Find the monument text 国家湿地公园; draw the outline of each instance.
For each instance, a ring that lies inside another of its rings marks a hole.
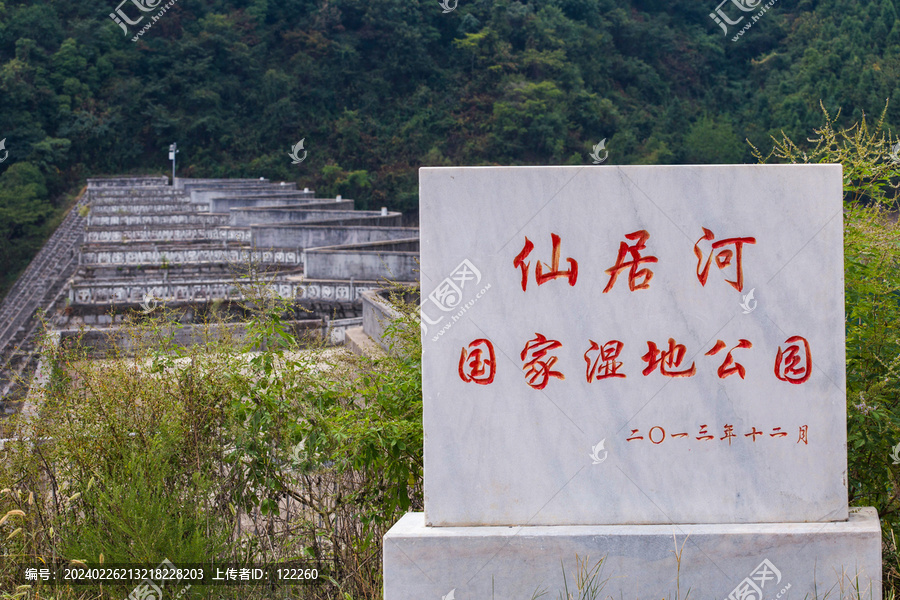
[[[841,165],[748,166],[427,168],[420,171],[425,472],[425,513],[407,513],[384,538],[385,599],[454,599],[527,598],[545,589],[555,598],[566,571],[570,591],[577,566],[602,561],[603,598],[695,597],[746,600],[839,596],[881,599],[880,526],[874,509],[848,509],[847,482],[842,217]]]

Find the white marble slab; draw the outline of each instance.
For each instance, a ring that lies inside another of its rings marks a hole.
[[[846,522],[819,524],[760,524],[520,527],[425,527],[423,513],[407,513],[384,537],[384,600],[452,599],[457,600],[528,600],[538,591],[547,591],[546,600],[564,596],[563,567],[570,592],[574,591],[577,567],[585,562],[590,570],[603,558],[598,583],[606,581],[597,599],[651,600],[655,598],[721,600],[795,600],[831,598],[835,600],[881,600],[881,531],[874,508],[861,509]],[[675,550],[680,551],[680,571]],[[595,597],[576,594],[570,597]]]
[[[829,521],[847,519],[844,318],[841,183],[840,165],[745,166],[424,168],[420,171],[425,455],[425,513],[429,525],[556,525]],[[639,272],[630,290],[627,264],[610,288],[610,271],[624,242],[626,262],[641,230],[649,234],[639,255],[658,259],[638,266],[653,272],[649,280]],[[703,286],[699,278],[714,243],[738,237],[754,239],[741,244],[742,287],[737,284],[735,241],[714,251],[731,250],[731,262],[720,269],[713,258]],[[552,272],[553,234],[560,236],[558,271],[570,271],[577,261],[577,277],[562,276],[537,284],[536,265]],[[622,343],[615,378],[601,363],[588,373],[601,347],[614,340]],[[671,340],[685,352],[681,363],[651,365],[651,341],[661,359]],[[546,355],[521,357],[527,343],[545,335]],[[516,260],[528,238],[534,246],[527,258],[526,290]],[[490,341],[495,352],[492,382],[488,348],[481,339]],[[693,376],[671,377],[660,372],[690,371]],[[535,357],[530,383],[524,365]],[[715,238],[703,241],[705,227]]]

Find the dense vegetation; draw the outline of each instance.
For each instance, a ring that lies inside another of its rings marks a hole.
[[[63,192],[74,190],[87,175],[167,171],[166,152],[169,142],[179,143],[180,174],[187,176],[262,176],[299,181],[323,194],[355,197],[362,207],[416,208],[419,165],[588,163],[591,146],[606,138],[610,164],[752,162],[744,138],[759,144],[780,131],[801,138],[818,123],[818,100],[858,121],[864,111],[880,111],[886,98],[900,96],[900,20],[891,0],[778,2],[735,43],[709,17],[718,2],[687,0],[532,0],[460,0],[456,9],[445,14],[437,0],[180,0],[135,42],[130,41],[149,18],[125,32],[109,18],[117,1],[0,0],[0,135],[11,155],[0,167],[0,227],[4,234],[0,294],[48,232],[48,221],[65,203]],[[310,154],[300,165],[292,165],[287,152],[301,138]],[[893,104],[886,123],[900,123],[900,103]],[[130,1],[122,10],[133,18],[140,14]]]
[[[90,565],[137,564],[156,567],[164,557],[176,566],[222,564],[247,567],[303,560],[306,569],[317,568],[321,585],[273,586],[264,582],[224,588],[194,586],[181,598],[380,600],[381,536],[406,510],[422,510],[423,433],[418,328],[407,309],[404,321],[388,330],[395,332],[393,353],[372,358],[354,356],[342,348],[325,348],[281,318],[290,311],[263,288],[243,283],[251,298],[245,308],[252,313],[245,337],[235,336],[216,315],[203,327],[202,343],[185,348],[174,341],[179,313],[162,307],[128,321],[124,346],[112,343],[105,360],[91,360],[90,349],[78,340],[58,346],[48,338],[45,352],[52,375],[42,397],[40,418],[13,417],[16,433],[27,441],[0,444],[0,598],[11,600],[126,598],[135,586],[132,582],[104,586],[21,585],[24,567],[78,559]]]

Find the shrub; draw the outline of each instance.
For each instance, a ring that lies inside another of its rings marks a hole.
[[[42,561],[59,565],[75,559],[91,566],[116,562],[158,564],[165,558],[176,564],[224,562],[247,566],[301,559],[313,561],[331,584],[280,590],[278,598],[381,598],[381,536],[407,509],[422,509],[422,422],[417,327],[399,327],[406,350],[373,359],[352,355],[342,348],[327,348],[285,318],[289,307],[263,296],[247,304],[253,318],[244,326],[214,320],[189,337],[177,324],[178,316],[161,309],[133,316],[123,331],[106,341],[110,349],[90,348],[85,337],[58,344],[48,335],[43,356],[51,375],[42,389],[37,418],[13,417],[19,441],[8,443],[0,452],[0,516],[15,510],[0,527],[0,589],[13,590],[26,566]],[[23,592],[38,598],[96,597],[102,590],[56,585]],[[240,586],[241,599],[272,597],[274,588]],[[185,597],[200,597],[214,589],[217,597],[239,588],[191,588]],[[124,598],[131,588],[103,588],[102,594]]]
[[[900,178],[900,169],[890,134],[884,132],[885,111],[872,129],[865,119],[849,127],[837,126],[839,114],[833,117],[823,108],[825,122],[803,148],[784,135],[781,140],[774,139],[773,150],[765,157],[754,147],[754,155],[762,162],[815,163],[838,163],[843,165],[844,193],[844,236],[847,376],[846,386],[848,438],[849,498],[852,506],[875,506],[882,520],[884,537],[884,591],[900,591],[900,557],[893,537],[900,518],[900,458],[892,448],[900,449],[900,232],[896,217],[896,192]]]

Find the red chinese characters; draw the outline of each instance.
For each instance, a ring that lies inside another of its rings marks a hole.
[[[786,340],[787,350],[783,350],[779,345],[774,370],[776,376],[779,380],[788,382],[792,384],[802,384],[810,378],[812,366],[811,356],[809,343],[804,337],[794,335]],[[801,357],[801,348],[804,352]]]
[[[560,348],[563,344],[556,340],[550,340],[540,333],[535,333],[536,337],[527,342],[519,357],[524,361],[523,370],[525,371],[526,381],[530,387],[540,390],[545,388],[551,377],[565,380],[563,373],[553,370],[553,365],[559,360],[557,356],[547,356],[550,351]]]
[[[635,435],[637,434],[639,430],[635,429],[631,430],[631,437],[625,439],[629,442],[631,441],[640,440],[644,440],[643,436],[639,436]]]
[[[590,344],[590,348],[584,353],[584,358],[587,364],[586,373],[586,379],[589,384],[595,380],[600,380],[610,378],[625,378],[626,374],[618,372],[623,363],[616,360],[618,357],[624,345],[622,341],[612,340],[600,346],[594,340],[589,340]]]
[[[724,424],[724,436],[719,439],[722,440],[728,440],[729,445],[731,445],[732,441],[736,436],[733,432],[733,425],[729,424]]]
[[[552,352],[564,346],[562,342],[535,332],[535,337],[527,342],[521,353],[527,384],[536,389],[543,389],[551,378],[565,379],[562,372],[554,369],[560,359]],[[673,378],[690,378],[697,374],[697,362],[686,363],[687,348],[670,337],[666,346],[660,347],[653,341],[647,341],[648,351],[640,358],[647,364],[641,372],[646,378],[658,369],[660,375]],[[622,368],[624,362],[620,357],[625,345],[622,341],[613,339],[601,344],[592,339],[587,339],[590,345],[583,355],[585,363],[585,379],[588,384],[601,380],[627,377]],[[494,348],[489,339],[479,338],[461,349],[458,365],[459,376],[464,382],[486,385],[494,381],[497,367]],[[787,347],[779,346],[775,361],[774,372],[779,380],[794,384],[802,384],[810,379],[812,366],[810,344],[801,336],[792,336],[786,340]],[[716,371],[718,378],[725,379],[736,373],[743,380],[746,375],[746,368],[735,360],[733,353],[737,350],[752,350],[755,346],[748,340],[742,338],[726,352]],[[723,340],[717,340],[714,345],[704,356],[719,356],[727,347]]]
[[[641,358],[649,365],[641,372],[645,376],[649,375],[658,367],[662,375],[670,377],[692,377],[696,372],[696,364],[692,362],[690,367],[680,370],[674,370],[680,367],[686,353],[686,349],[684,345],[676,344],[674,338],[668,338],[668,350],[660,350],[653,341],[648,341],[648,352]]]
[[[746,370],[741,364],[735,363],[731,353],[736,349],[743,348],[745,349],[752,348],[752,343],[745,339],[740,339],[738,345],[731,349],[727,354],[723,363],[718,368],[717,373],[719,378],[724,379],[736,373],[744,380]],[[725,343],[721,340],[717,340],[717,342],[713,348],[705,354],[711,356],[716,354],[726,347]]]
[[[752,441],[755,442],[758,435],[763,435],[763,432],[757,430],[755,426],[754,425],[751,432],[743,435],[745,435],[745,437],[751,437],[752,435]]]
[[[649,429],[646,438],[640,434],[640,429],[630,429],[630,435],[626,438],[626,442],[636,442],[646,440],[655,445],[660,445],[668,439],[672,440],[689,437],[688,433],[684,432],[676,433],[668,433],[661,425],[655,425]],[[725,434],[717,440],[727,442],[729,446],[742,443],[742,438],[747,438],[748,443],[757,443],[757,436],[765,440],[767,435],[760,429],[755,426],[750,427],[747,433],[736,433],[734,425],[726,423],[723,428]],[[694,439],[700,442],[715,442],[717,436],[710,434],[707,424],[701,424],[699,428],[699,433]],[[797,444],[808,445],[808,425],[800,425]],[[773,438],[782,438],[788,435],[781,427],[774,427],[768,437]],[[678,443],[690,443],[690,440]]]
[[[654,256],[641,257],[641,252],[646,249],[646,242],[650,235],[646,230],[639,230],[624,236],[629,240],[636,240],[635,244],[630,246],[625,242],[621,242],[615,265],[604,271],[611,277],[602,293],[608,293],[614,285],[620,272],[624,269],[629,269],[628,276],[629,289],[632,291],[649,288],[649,283],[653,276],[653,272],[648,268],[641,268],[642,263],[655,263],[659,260]],[[629,260],[625,260],[627,254],[631,256]]]
[[[654,444],[658,444],[662,443],[665,439],[666,435],[665,430],[659,426],[655,426],[651,428],[648,434],[649,440]],[[659,430],[655,437],[658,439],[654,439],[654,430]]]
[[[493,382],[496,372],[496,362],[493,344],[489,340],[482,338],[472,341],[467,347],[463,347],[460,356],[458,370],[460,378],[465,382],[487,385]]]
[[[695,244],[693,250],[698,260],[697,275],[701,285],[705,286],[713,257],[717,267],[721,270],[726,268],[734,261],[736,272],[735,280],[725,280],[738,291],[742,291],[743,287],[742,252],[744,244],[755,244],[756,240],[752,237],[739,237],[725,239],[712,243],[712,249],[704,265],[703,254],[699,247],[700,241],[711,241],[715,239],[714,233],[708,229],[702,228],[704,235]],[[725,248],[733,244],[735,249]]]
[[[574,286],[578,276],[578,261],[568,257],[569,269],[564,271],[559,270],[561,238],[556,233],[551,233],[552,248],[551,263],[548,267],[538,261],[535,267],[535,278],[539,286],[554,279],[563,277],[567,278],[570,286]],[[524,292],[527,288],[528,274],[531,262],[525,262],[535,245],[526,237],[523,249],[514,259],[513,264],[515,268],[520,268],[522,272],[521,286]]]

